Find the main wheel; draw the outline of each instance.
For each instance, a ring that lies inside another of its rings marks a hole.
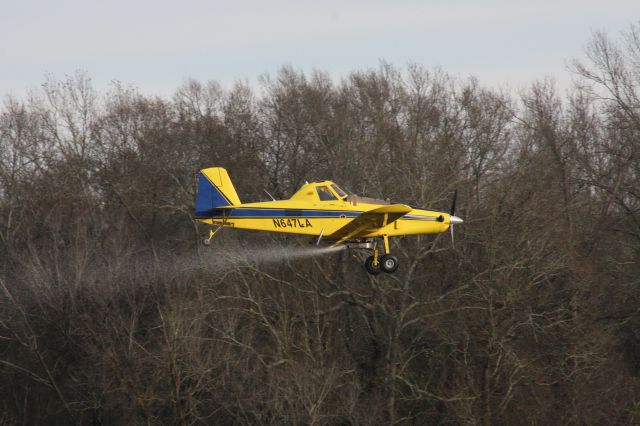
[[[376,275],[380,273],[381,271],[381,263],[382,262],[378,261],[378,266],[374,265],[374,256],[369,256],[365,261],[364,265],[367,272],[372,275]]]
[[[394,256],[389,254],[390,255],[384,255],[380,258],[379,263],[382,270],[387,273],[392,273],[396,271],[399,265],[399,263],[398,259]]]

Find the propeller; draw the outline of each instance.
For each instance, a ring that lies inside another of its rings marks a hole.
[[[450,231],[452,243],[452,248],[454,245],[454,225],[463,223],[463,220],[459,217],[455,215],[456,204],[457,198],[457,188],[454,192],[451,209],[450,212]]]

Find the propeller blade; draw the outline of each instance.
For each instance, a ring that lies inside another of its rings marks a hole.
[[[451,209],[450,211],[450,215],[453,216],[455,215],[455,211],[457,198],[457,188],[454,192]]]
[[[455,246],[454,241],[454,230],[453,232],[454,225],[452,224],[450,224],[450,228],[449,226],[451,238],[452,244],[452,248],[456,247]]]

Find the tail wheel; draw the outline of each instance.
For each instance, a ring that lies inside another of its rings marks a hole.
[[[379,262],[379,266],[382,270],[387,273],[392,273],[396,271],[399,265],[399,261],[395,256],[388,254],[389,255],[384,255],[380,258]]]
[[[379,261],[377,265],[374,265],[374,256],[369,256],[365,261],[364,265],[367,272],[372,275],[377,275],[382,271],[381,267],[382,263]]]

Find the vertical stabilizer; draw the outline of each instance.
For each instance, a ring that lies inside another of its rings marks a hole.
[[[216,167],[200,170],[199,177],[194,216],[205,217],[210,215],[212,210],[218,207],[226,207],[240,205],[241,203],[227,172],[225,168]]]

